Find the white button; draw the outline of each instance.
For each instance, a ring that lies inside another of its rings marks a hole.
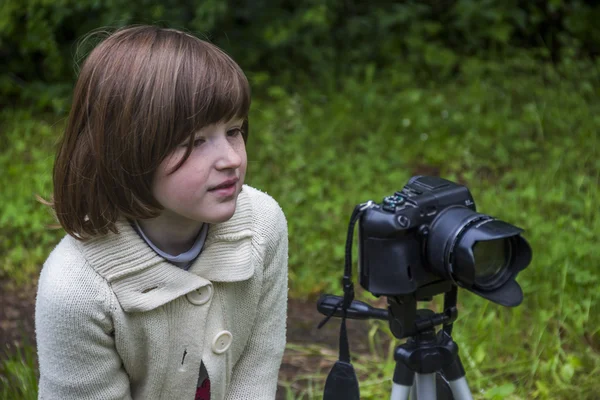
[[[186,294],[187,299],[191,303],[195,305],[203,305],[207,303],[211,299],[213,290],[211,285],[206,285]]]
[[[232,340],[232,334],[228,331],[222,331],[216,335],[213,341],[212,346],[212,351],[217,354],[221,354],[228,350],[231,344]]]

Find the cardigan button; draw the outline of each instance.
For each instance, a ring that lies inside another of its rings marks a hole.
[[[217,334],[213,340],[212,345],[212,351],[217,354],[221,354],[227,351],[231,345],[232,339],[232,334],[228,331],[222,331]]]
[[[195,305],[203,305],[207,303],[211,299],[213,290],[211,285],[206,285],[186,294],[186,298],[187,298],[189,302]]]

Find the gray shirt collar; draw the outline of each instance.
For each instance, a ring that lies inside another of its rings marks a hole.
[[[176,255],[169,254],[159,249],[145,234],[136,220],[132,226],[148,245],[159,255],[180,268],[187,270],[191,265],[193,260],[195,260],[202,250],[208,231],[208,224],[204,223],[201,228],[197,237],[194,243],[190,249],[183,253]]]

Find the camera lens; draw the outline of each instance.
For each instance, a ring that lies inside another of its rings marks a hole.
[[[503,272],[506,271],[511,259],[511,247],[509,239],[498,239],[496,240],[480,241],[475,243],[473,247],[473,253],[475,264],[475,284],[484,287],[495,286],[503,277]]]
[[[455,205],[443,209],[432,222],[429,227],[429,234],[426,247],[427,259],[433,272],[487,299],[506,306],[516,306],[522,301],[522,292],[515,280],[517,273],[526,267],[531,260],[531,249],[526,240],[520,236],[522,229],[487,215],[475,212],[469,208]]]

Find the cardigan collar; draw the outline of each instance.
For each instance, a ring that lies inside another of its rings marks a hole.
[[[246,191],[242,190],[237,200],[236,210],[232,218],[227,221],[209,226],[207,237],[202,251],[187,271],[168,262],[152,250],[125,218],[116,222],[118,233],[110,233],[84,242],[77,242],[86,259],[94,270],[110,284],[121,305],[125,311],[146,311],[162,305],[182,295],[215,282],[233,282],[247,280],[255,273],[252,261],[252,203]]]

